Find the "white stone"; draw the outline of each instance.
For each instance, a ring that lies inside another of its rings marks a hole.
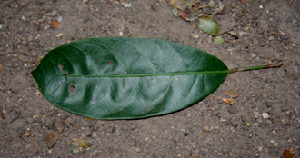
[[[267,113],[263,113],[263,117],[266,119],[270,117],[269,116]]]

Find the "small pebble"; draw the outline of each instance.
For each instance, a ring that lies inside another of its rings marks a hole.
[[[181,138],[180,135],[175,135],[173,139],[173,140],[175,143],[179,142]]]
[[[17,38],[15,42],[17,44],[21,43],[21,39],[19,38]]]
[[[197,34],[192,34],[193,37],[197,39],[198,37],[199,39],[199,35]]]
[[[261,119],[257,119],[257,123],[262,123],[262,120]]]
[[[234,48],[229,48],[225,51],[229,52],[233,52],[234,50]]]
[[[208,5],[213,6],[215,5],[215,2],[212,0],[210,0],[208,4]]]
[[[275,144],[275,141],[273,140],[271,140],[270,143]]]
[[[268,124],[272,124],[272,121],[268,119],[269,120],[266,120],[267,125]]]
[[[93,134],[94,133],[90,130],[87,130],[85,133],[85,134],[87,137],[91,137]]]
[[[123,6],[127,7],[131,7],[133,5],[131,3],[127,3]]]
[[[92,137],[95,137],[93,138],[97,137],[97,135],[95,131],[92,135]]]
[[[135,130],[137,126],[135,125],[131,125],[130,128],[131,130]]]
[[[288,143],[292,143],[293,142],[291,138],[290,137],[287,141]]]
[[[263,147],[262,146],[258,146],[257,148],[260,153],[263,149]]]
[[[269,116],[267,113],[263,113],[263,117],[266,119],[270,117]]]
[[[44,27],[44,30],[48,30],[50,27],[50,25],[46,25],[42,27]]]
[[[237,34],[241,37],[244,36],[246,36],[246,32],[242,31]]]
[[[34,122],[34,119],[30,117],[29,117],[27,118],[26,119],[26,123],[31,124]]]
[[[276,134],[276,131],[274,130],[270,133],[275,134]]]
[[[24,63],[26,62],[26,58],[28,58],[26,56],[22,54],[19,54],[17,55],[19,60]]]
[[[34,40],[34,36],[33,35],[29,35],[28,38],[29,43],[30,42]]]
[[[129,34],[130,32],[129,28],[127,27],[126,26],[123,32],[125,34]]]
[[[57,11],[54,11],[49,14],[52,16],[56,16],[57,15]]]
[[[57,22],[62,22],[62,16],[59,16],[55,19],[57,19]]]
[[[269,35],[268,40],[270,40],[270,41],[275,39],[275,37],[274,36],[270,36]]]
[[[228,112],[231,114],[235,114],[236,112],[236,108],[235,108],[232,106],[231,106],[228,108]]]
[[[135,152],[139,153],[140,152],[140,148],[136,147],[134,148]]]
[[[190,115],[192,114],[188,113],[187,112],[186,117],[190,118],[192,116]]]
[[[259,5],[259,8],[262,9],[264,8],[263,5]]]
[[[196,143],[191,143],[192,148],[196,148]]]
[[[258,112],[254,112],[254,117],[256,120],[259,116],[259,113]]]

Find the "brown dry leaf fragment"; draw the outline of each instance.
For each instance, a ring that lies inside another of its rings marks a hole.
[[[60,134],[62,133],[65,127],[65,121],[60,117],[58,117],[55,122],[54,126],[56,130],[58,130]]]
[[[40,62],[42,58],[34,58],[34,61],[35,65],[38,65]]]
[[[248,4],[250,0],[241,0],[241,3],[245,5],[247,5]]]
[[[190,21],[190,19],[187,14],[183,11],[178,9],[178,11],[177,15],[181,16],[185,21]]]
[[[289,150],[285,150],[283,154],[283,157],[286,158],[294,158],[295,154],[295,150],[296,149],[292,148]]]
[[[0,63],[0,72],[1,70],[2,65]]]
[[[272,64],[272,62],[270,61],[268,61],[268,65]]]
[[[89,143],[85,142],[87,141],[81,138],[74,138],[73,140],[73,144],[78,147],[88,147],[89,145]]]
[[[229,96],[234,98],[239,96],[240,95],[236,92],[232,90],[226,90],[225,93],[226,94]]]
[[[81,1],[85,4],[89,4],[89,0],[83,0]]]
[[[93,118],[86,118],[87,121],[96,120]]]
[[[3,111],[3,110],[0,111],[1,115],[1,118],[4,119],[5,119],[5,115]],[[0,65],[0,71],[1,69],[1,63]]]
[[[232,100],[227,98],[222,97],[221,99],[226,103],[231,105],[232,104]]]
[[[26,156],[28,157],[34,155],[39,149],[40,151],[40,147],[38,143],[34,141],[33,140],[30,144],[26,144],[25,148],[26,150]]]
[[[170,6],[174,6],[175,4],[175,0],[170,0]]]
[[[204,126],[204,130],[208,132],[209,130],[209,126]]]
[[[189,156],[186,158],[199,158],[197,156],[191,155],[193,156]]]
[[[290,152],[295,154],[295,150],[292,146],[292,148],[290,148]]]
[[[288,4],[291,5],[293,5],[294,0],[293,2],[293,0],[288,0]]]
[[[50,132],[52,133],[47,133],[45,134],[45,138],[46,144],[49,149],[55,144],[59,136],[59,134],[54,132]]]

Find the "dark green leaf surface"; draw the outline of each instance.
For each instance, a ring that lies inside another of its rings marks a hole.
[[[219,59],[196,48],[159,39],[143,38],[109,37],[96,38],[86,39],[57,47],[44,56],[41,62],[32,73],[41,92],[49,102],[72,113],[98,119],[131,119],[140,118],[171,113],[177,111],[200,101],[207,95],[212,93],[223,83],[228,72],[226,65]]]

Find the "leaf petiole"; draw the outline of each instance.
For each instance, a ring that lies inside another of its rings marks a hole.
[[[281,66],[283,65],[283,61],[281,59],[280,61],[274,64],[261,65],[249,67],[241,68],[230,69],[228,70],[228,74],[239,72],[246,71],[248,71],[260,69],[272,68],[276,68]]]

